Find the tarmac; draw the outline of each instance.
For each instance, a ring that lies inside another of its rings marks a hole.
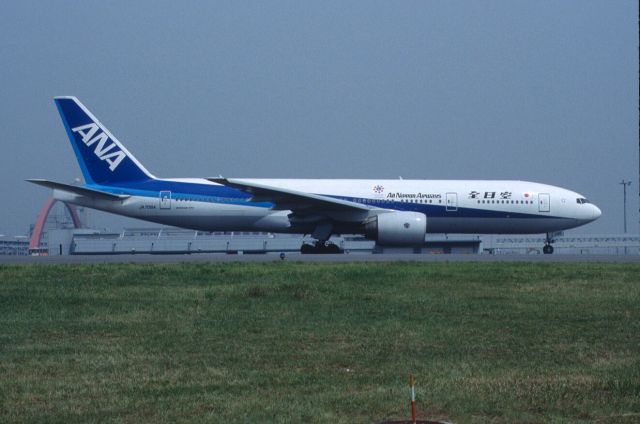
[[[196,263],[211,262],[215,263],[234,262],[276,262],[283,261],[337,263],[350,262],[503,262],[554,263],[640,263],[640,256],[632,255],[580,255],[558,254],[553,255],[523,254],[494,255],[490,254],[314,254],[286,253],[283,260],[280,254],[276,253],[260,254],[217,254],[196,253],[192,254],[141,254],[45,256],[0,256],[0,264],[36,264],[40,265],[55,264],[97,264],[120,263]]]

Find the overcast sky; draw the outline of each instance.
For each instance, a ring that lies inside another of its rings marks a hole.
[[[70,182],[81,175],[52,99],[56,95],[76,95],[153,174],[165,177],[187,177],[380,178],[459,179],[524,179],[557,185],[580,192],[604,210],[600,220],[573,232],[603,233],[622,232],[622,178],[633,181],[628,195],[629,230],[638,231],[638,4],[636,0],[470,1],[177,1],[20,1],[0,3],[0,120],[2,132],[0,234],[25,234],[50,191],[23,181],[28,177]],[[101,214],[93,214],[94,225],[113,225]]]

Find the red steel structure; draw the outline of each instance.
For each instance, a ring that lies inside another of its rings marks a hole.
[[[58,200],[50,198],[44,204],[38,214],[36,222],[30,239],[29,248],[29,252],[37,252],[40,248],[40,242],[45,223],[50,212]],[[76,208],[74,205],[63,202],[60,202],[65,206],[69,213],[73,222],[74,228],[81,228],[81,222]]]

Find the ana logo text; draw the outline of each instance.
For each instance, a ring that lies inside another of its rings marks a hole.
[[[72,132],[77,133],[81,136],[84,144],[90,147],[95,144],[94,153],[99,159],[108,162],[110,171],[114,171],[126,156],[124,152],[117,147],[117,145],[113,142],[107,143],[110,141],[107,135],[101,131],[97,124],[93,123],[80,126],[72,129]],[[118,150],[113,150],[115,148]]]

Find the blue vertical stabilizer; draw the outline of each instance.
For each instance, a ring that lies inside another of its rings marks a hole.
[[[101,184],[106,185],[131,181],[142,181],[154,178],[136,159],[93,115],[76,97],[56,97],[55,101],[87,184]]]

